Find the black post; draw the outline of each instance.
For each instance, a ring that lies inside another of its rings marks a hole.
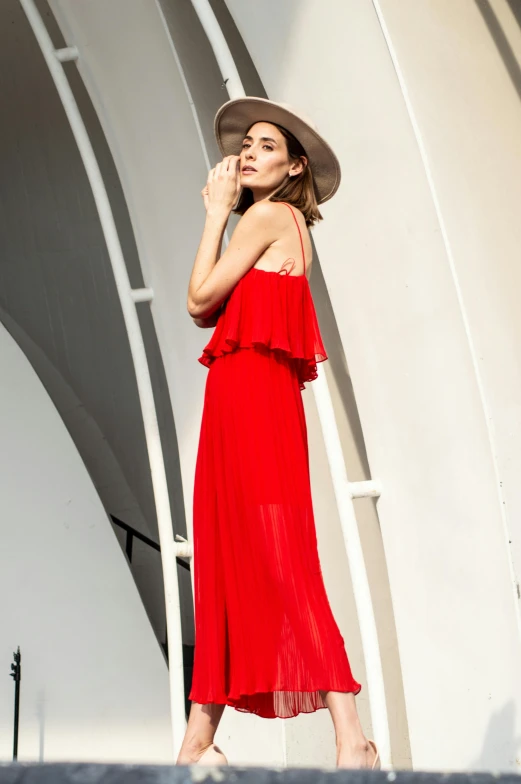
[[[126,552],[129,562],[132,562],[133,540],[133,533],[129,530],[127,530],[126,541]]]
[[[13,754],[13,760],[17,760],[18,750],[19,718],[20,687],[21,677],[21,658],[20,647],[18,646],[17,652],[12,654],[16,663],[11,665],[11,675],[15,682],[15,700],[14,723]]]

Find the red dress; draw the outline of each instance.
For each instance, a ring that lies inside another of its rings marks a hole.
[[[199,361],[209,368],[206,386],[195,476],[193,518],[195,611],[195,652],[192,686],[189,699],[198,703],[219,703],[268,718],[286,718],[326,707],[319,691],[359,692],[361,687],[352,676],[342,637],[332,614],[321,573],[311,495],[306,424],[301,389],[317,376],[317,362],[327,360],[306,275],[290,275],[285,263],[279,273],[252,268],[240,280],[227,299],[212,336]]]

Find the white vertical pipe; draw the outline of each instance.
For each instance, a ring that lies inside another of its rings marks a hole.
[[[176,555],[186,554],[186,545],[177,546],[174,541],[167,482],[151,381],[144,344],[129,278],[106,190],[89,137],[60,61],[64,50],[58,55],[33,0],[19,0],[40,47],[62,102],[81,156],[91,186],[115,279],[129,341],[135,371],[139,397],[143,419],[158,523],[166,607],[171,716],[172,724],[173,755],[177,757],[186,725],[184,705],[184,686],[180,607],[176,560]],[[138,290],[137,301],[143,298],[143,290]],[[65,51],[72,53],[75,47],[70,47]]]
[[[365,660],[374,735],[380,752],[383,767],[391,767],[391,752],[383,674],[375,619],[363,554],[353,504],[353,496],[358,495],[379,495],[378,486],[371,482],[364,493],[362,483],[352,484],[352,493],[347,478],[338,429],[336,423],[332,401],[324,371],[319,365],[318,377],[312,384],[334,487],[351,574]],[[208,0],[191,0],[200,19],[216,58],[231,99],[244,96],[245,92],[228,45]]]
[[[333,405],[324,369],[320,364],[317,366],[318,376],[311,384],[313,391],[323,435],[351,576],[365,662],[370,706],[374,737],[378,746],[383,768],[391,767],[391,751],[384,681],[376,623],[360,536],[356,519],[353,498],[365,495],[377,496],[381,493],[376,482],[349,483],[347,475],[340,437],[335,417]]]
[[[241,97],[245,95],[244,88],[236,65],[225,38],[218,21],[208,0],[191,0],[193,6],[210,43],[218,64],[230,98],[233,99]]]

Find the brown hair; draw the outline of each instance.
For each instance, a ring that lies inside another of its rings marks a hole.
[[[311,227],[323,218],[318,208],[314,181],[311,169],[308,162],[300,174],[286,178],[276,191],[268,199],[273,202],[286,201],[301,211],[304,215],[307,227]],[[282,126],[275,123],[269,123],[277,127],[286,140],[288,156],[291,160],[297,160],[302,156],[307,157],[305,150],[295,136]],[[253,192],[248,188],[243,188],[237,204],[233,210],[235,214],[243,215],[253,203]]]

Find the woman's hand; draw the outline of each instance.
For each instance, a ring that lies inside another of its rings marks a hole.
[[[216,209],[230,213],[236,203],[241,189],[240,182],[240,165],[239,167],[240,156],[234,155],[229,155],[224,158],[216,167],[210,170],[206,184],[201,193],[206,211]]]

